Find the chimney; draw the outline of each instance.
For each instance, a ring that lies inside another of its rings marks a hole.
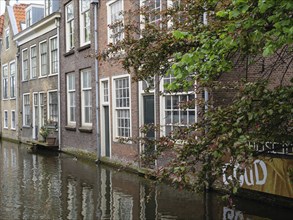
[[[9,6],[10,4],[10,0],[5,0],[6,4],[6,6]]]

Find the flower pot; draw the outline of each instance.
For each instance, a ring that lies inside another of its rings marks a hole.
[[[55,145],[56,141],[56,137],[48,137],[47,136],[46,141],[49,146],[51,146]]]

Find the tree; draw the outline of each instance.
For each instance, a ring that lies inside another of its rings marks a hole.
[[[188,185],[197,190],[202,190],[216,183],[221,184],[220,178],[224,172],[231,173],[238,163],[239,174],[249,167],[252,160],[257,154],[248,142],[261,142],[265,140],[280,142],[292,140],[293,132],[292,128],[293,118],[292,60],[293,18],[292,20],[293,3],[286,0],[190,0],[174,1],[172,6],[158,12],[152,10],[152,0],[146,2],[140,9],[125,13],[124,34],[125,38],[115,44],[111,44],[106,52],[102,53],[101,57],[120,60],[124,68],[130,73],[134,75],[136,80],[147,80],[156,76],[157,82],[167,74],[172,74],[176,79],[173,83],[164,86],[171,91],[187,90],[196,83],[195,92],[200,93],[204,90],[214,94],[216,90],[231,87],[235,93],[231,102],[224,105],[216,105],[216,100],[211,98],[207,103],[200,99],[193,101],[204,111],[200,112],[201,120],[190,127],[174,131],[167,137],[162,137],[157,140],[143,140],[157,146],[157,152],[153,155],[156,159],[163,152],[170,149],[177,154],[167,166],[160,169],[157,174],[163,177],[172,178],[173,182],[182,185]],[[236,193],[239,186],[239,179],[231,178],[227,187],[232,193]],[[238,83],[233,84],[221,81],[223,75],[232,74]],[[262,67],[252,73],[248,69],[254,66]],[[272,86],[272,82],[276,81],[276,76],[279,83]],[[145,18],[139,21],[132,19],[139,17]],[[179,145],[177,140],[184,140]],[[243,64],[245,68],[238,68]]]

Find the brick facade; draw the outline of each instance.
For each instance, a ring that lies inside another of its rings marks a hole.
[[[96,153],[97,151],[96,110],[96,98],[95,67],[95,60],[91,55],[95,54],[94,35],[94,25],[92,24],[94,20],[94,9],[93,5],[90,6],[91,36],[89,45],[84,46],[80,46],[80,40],[79,6],[79,1],[76,0],[72,1],[64,0],[60,2],[62,15],[60,25],[60,35],[65,37],[60,38],[60,50],[61,82],[61,116],[61,149],[64,150],[68,149],[77,150],[82,150]],[[85,69],[90,69],[91,73],[91,89],[92,95],[91,100],[92,106],[91,110],[92,116],[92,127],[82,129],[81,120],[81,80],[80,71]],[[76,126],[69,126],[67,120],[67,114],[66,75],[69,73],[74,73],[75,77],[75,84],[76,98],[75,102],[76,110],[75,112]],[[74,6],[74,48],[67,53],[66,50],[65,7],[69,2],[73,2]]]

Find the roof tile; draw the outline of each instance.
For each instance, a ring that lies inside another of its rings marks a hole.
[[[0,36],[1,38],[3,33],[4,19],[4,15],[1,15],[0,18]]]
[[[30,5],[26,4],[15,4],[13,7],[14,14],[17,25],[18,30],[20,33],[21,29],[21,23],[25,22],[25,9]]]

